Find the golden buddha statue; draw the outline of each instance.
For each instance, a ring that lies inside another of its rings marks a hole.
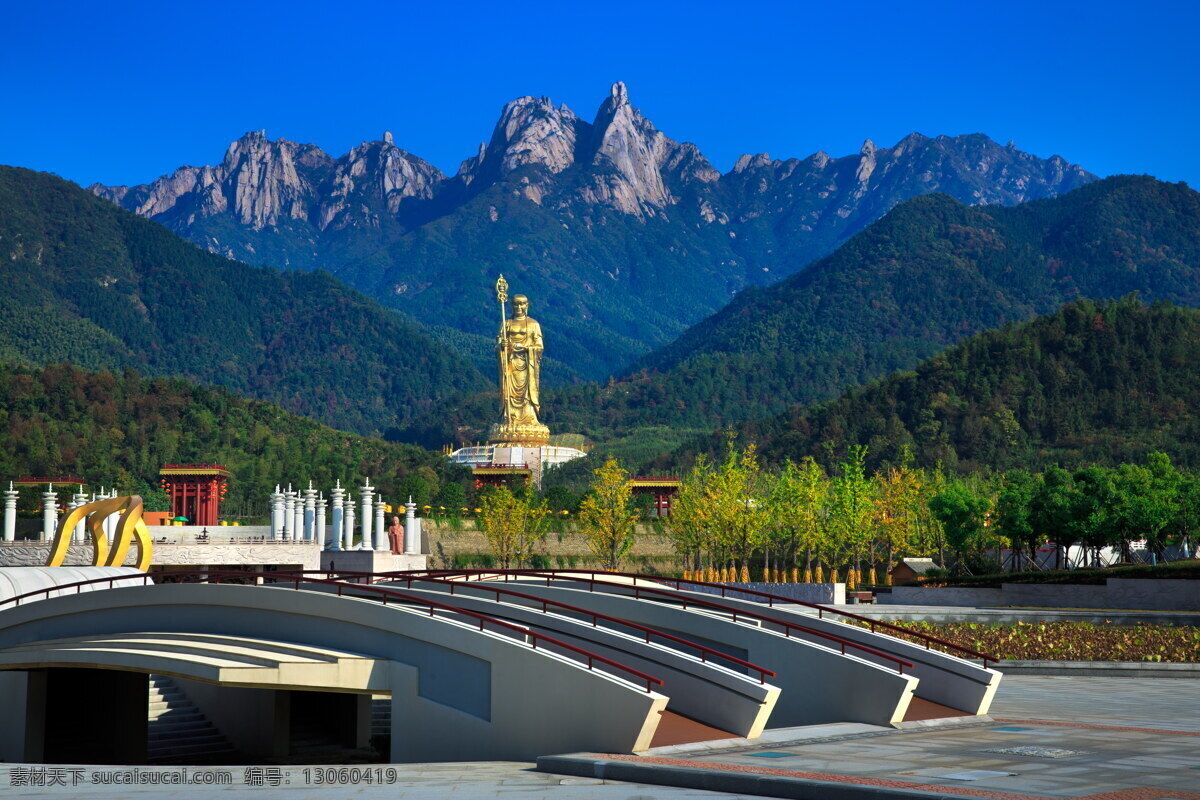
[[[529,302],[526,296],[518,294],[513,296],[513,315],[511,319],[504,319],[502,309],[502,325],[497,340],[497,352],[503,423],[492,426],[489,436],[491,442],[522,445],[540,445],[549,442],[549,429],[539,421],[540,403],[539,393],[541,360],[544,347],[540,323],[528,316]],[[503,308],[507,285],[501,277],[497,284],[497,293]]]

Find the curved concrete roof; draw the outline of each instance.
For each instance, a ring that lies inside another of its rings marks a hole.
[[[144,574],[135,568],[120,566],[111,567],[103,566],[71,566],[43,567],[28,566],[24,567],[0,567],[0,601],[27,593],[81,581],[117,575]],[[73,594],[109,588],[105,582],[68,589],[65,593]],[[56,596],[65,592],[52,591],[49,596]]]
[[[52,667],[89,667],[154,673],[243,687],[384,693],[390,691],[387,671],[377,660],[363,654],[253,638],[205,634],[151,633],[100,634],[31,642],[0,651],[0,669],[22,669]]]

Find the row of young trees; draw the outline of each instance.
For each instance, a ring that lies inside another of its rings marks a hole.
[[[634,545],[636,527],[641,515],[628,486],[628,473],[611,457],[594,471],[594,480],[579,504],[578,523],[590,549],[606,570],[617,570],[623,558]],[[554,512],[546,498],[524,489],[514,491],[507,487],[497,487],[481,492],[478,521],[494,557],[502,568],[521,567],[528,563],[546,532],[548,523]]]
[[[1200,526],[1200,473],[1178,469],[1165,453],[1153,452],[1142,464],[1128,463],[1113,467],[1091,466],[1071,472],[1056,466],[1037,474],[1015,468],[994,481],[956,480],[931,501],[931,508],[943,521],[949,543],[957,551],[975,555],[1001,544],[1025,553],[1027,562],[1036,562],[1036,549],[1047,542],[1081,545],[1092,564],[1099,564],[1102,548],[1119,549],[1123,560],[1129,560],[1132,542],[1139,541],[1159,560],[1169,545],[1191,553]],[[1062,547],[1056,550],[1056,565],[1061,564]]]
[[[686,573],[728,580],[748,580],[751,566],[770,580],[818,582],[844,579],[849,585],[889,583],[889,571],[902,557],[931,557],[956,571],[994,570],[1005,548],[1036,564],[1038,548],[1054,542],[1060,562],[1062,546],[1079,542],[1097,563],[1101,547],[1119,548],[1127,560],[1132,542],[1141,541],[1160,558],[1169,544],[1181,544],[1188,552],[1200,528],[1200,474],[1177,469],[1166,454],[1152,452],[1143,464],[1085,468],[1072,472],[1054,466],[1038,474],[1019,469],[988,475],[959,476],[913,466],[910,459],[869,474],[866,447],[853,447],[828,470],[812,458],[768,470],[753,445],[740,449],[730,445],[724,458],[716,462],[701,457],[685,477],[666,526]],[[616,570],[633,545],[641,511],[627,485],[628,473],[611,457],[597,470],[579,505],[577,524],[604,569]],[[554,513],[546,497],[527,490],[493,489],[481,494],[479,522],[501,567],[520,567],[530,562]]]
[[[816,581],[842,574],[848,583],[889,583],[888,573],[900,557],[932,557],[959,570],[993,569],[1004,548],[1020,549],[1033,562],[1038,548],[1051,541],[1060,547],[1078,542],[1090,549],[1097,561],[1100,547],[1119,547],[1127,559],[1131,542],[1143,540],[1160,557],[1168,543],[1189,546],[1200,527],[1200,475],[1177,470],[1165,454],[1153,452],[1144,464],[1084,468],[1073,473],[1054,466],[1041,474],[1018,470],[993,475],[951,476],[939,469],[916,469],[908,459],[869,475],[865,469],[866,447],[853,447],[829,472],[811,457],[768,472],[752,445],[740,450],[731,446],[721,462],[700,458],[684,480],[667,527],[687,570],[702,575],[747,575],[750,564],[761,565],[768,579]]]

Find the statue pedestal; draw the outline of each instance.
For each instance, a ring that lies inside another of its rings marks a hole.
[[[548,427],[540,424],[519,424],[499,423],[491,426],[487,440],[492,443],[535,447],[548,444],[550,435]]]

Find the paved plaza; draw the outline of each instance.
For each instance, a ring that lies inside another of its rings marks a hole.
[[[642,770],[673,770],[686,785],[715,787],[734,785],[732,775],[754,775],[782,779],[774,788],[782,796],[821,796],[794,791],[787,782],[836,784],[843,789],[921,790],[931,796],[954,796],[1012,800],[1031,797],[1200,800],[1200,680],[1009,676],[1002,684],[991,714],[993,722],[956,728],[919,728],[897,731],[844,725],[844,736],[828,725],[817,738],[789,742],[773,738],[762,745],[726,749],[696,748],[691,754],[678,747],[660,757],[614,757],[608,775],[630,778],[640,773],[620,768],[628,763]],[[729,773],[730,781],[709,775],[709,771]]]
[[[815,798],[901,796],[960,797],[1012,800],[1031,797],[1098,798],[1105,800],[1200,800],[1200,680],[1008,676],[992,708],[992,722],[956,728],[914,728],[897,731],[861,725],[820,727],[816,737],[796,742],[774,730],[757,746],[682,752],[680,747],[658,757],[590,756],[614,765],[622,761],[658,771],[644,782],[609,780],[535,772],[530,764],[499,762],[395,766],[394,780],[348,785],[307,782],[303,767],[289,766],[260,776],[263,785],[246,785],[244,767],[232,768],[233,786],[118,786],[112,794],[133,797],[360,798],[503,797],[614,800],[732,796],[751,796],[746,792],[711,792],[656,783],[675,775],[718,773],[782,778],[773,791],[780,796]],[[10,798],[106,796],[98,785],[41,787],[12,785],[20,767],[0,766],[0,784]]]

